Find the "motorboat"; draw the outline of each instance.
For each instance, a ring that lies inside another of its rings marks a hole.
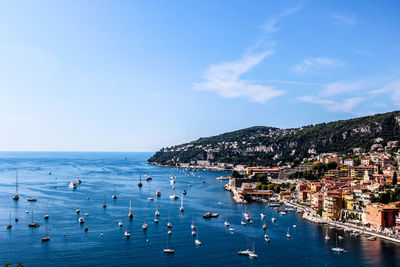
[[[78,207],[76,210],[77,215],[78,214],[80,213],[80,209]]]
[[[121,221],[120,220],[118,224],[120,228],[121,227],[123,226],[123,222]]]
[[[89,213],[87,213],[83,214],[87,217],[89,216]]]
[[[172,234],[172,231],[170,230],[168,230],[167,234],[170,235]]]
[[[367,240],[371,241],[375,241],[376,239],[376,237],[374,236],[372,236],[367,239]]]
[[[150,201],[154,201],[154,198],[150,197],[148,197],[149,202]]]
[[[148,176],[146,176],[146,181],[151,181],[152,179],[152,177]]]
[[[171,199],[175,199],[175,200],[180,198],[178,197],[180,196],[178,196],[174,194],[175,195],[171,195],[170,198]]]
[[[44,217],[45,220],[49,219],[49,215],[45,214]]]
[[[248,248],[247,250],[240,251],[239,250],[238,255],[249,256],[250,253],[252,253],[252,250],[251,252]]]
[[[36,198],[30,197],[32,198],[27,198],[27,201],[31,202],[35,202],[38,200]]]
[[[84,220],[81,216],[78,220],[79,223],[82,224],[84,223]]]
[[[159,197],[161,196],[161,191],[158,189],[156,192],[156,196]]]
[[[195,240],[195,244],[199,246],[201,246],[201,244],[202,244],[200,240],[196,239]]]
[[[204,218],[211,218],[212,216],[211,217],[212,213],[210,212],[208,212],[204,214],[203,217]]]
[[[271,218],[271,221],[274,223],[277,221],[276,218],[272,217],[274,218]]]
[[[269,236],[266,234],[264,235],[264,239],[266,242],[270,242]]]
[[[164,249],[164,251],[163,249],[164,253],[170,254],[174,254],[174,250],[172,249]]]
[[[249,220],[249,223],[251,224],[255,223],[251,220]]]
[[[330,238],[328,234],[328,227],[326,230],[325,240],[330,240]]]
[[[154,220],[155,223],[159,223],[159,221],[156,217]]]
[[[9,223],[6,227],[7,229],[11,229],[12,228],[11,219],[11,213],[10,211],[10,216]]]
[[[117,199],[119,197],[115,194],[113,194],[112,197],[113,199]]]
[[[194,230],[196,229],[196,227],[194,223],[194,219],[192,215],[192,220],[191,229]]]
[[[338,246],[338,236],[336,233],[336,247],[332,248],[332,251],[337,252],[344,252],[344,249]]]
[[[142,187],[143,183],[142,185],[141,178],[141,173],[140,175],[140,179],[138,185],[140,187]]]
[[[226,220],[224,223],[225,226],[228,227],[230,226],[230,223]]]
[[[131,235],[129,231],[125,231],[124,235],[126,238],[130,238]]]
[[[142,230],[147,230],[148,226],[145,222],[142,226]]]

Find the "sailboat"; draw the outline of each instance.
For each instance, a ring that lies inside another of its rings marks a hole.
[[[194,223],[194,219],[192,215],[192,220],[191,229],[194,230],[196,229],[196,227]]]
[[[262,229],[265,230],[267,229],[267,225],[265,221],[265,217],[263,220],[263,222],[264,222],[262,226]]]
[[[328,234],[328,227],[326,230],[325,240],[330,240],[330,238]]]
[[[140,175],[140,179],[138,185],[140,187],[142,187],[141,177],[141,173]]]
[[[247,224],[245,220],[244,221],[242,216],[241,224],[244,226],[248,225]]]
[[[123,226],[123,223],[121,219],[118,224],[120,228],[121,227]]]
[[[158,198],[156,202],[156,207],[155,216],[158,216],[156,217],[160,216],[160,212],[158,210]]]
[[[287,232],[286,236],[287,238],[291,238],[291,236],[289,232],[289,226]]]
[[[265,233],[264,238],[266,242],[270,242],[269,236],[266,234]]]
[[[10,216],[9,223],[6,228],[9,229],[13,228],[12,227],[11,220],[11,213],[10,211]]]
[[[33,221],[33,210],[32,212],[32,222],[27,225],[30,227],[36,227],[34,228],[39,227],[40,227],[40,224],[37,223]]]
[[[254,258],[258,258],[258,256],[259,255],[255,254],[255,245],[253,241],[253,249],[251,253],[250,251],[249,255],[248,253],[249,257]]]
[[[252,220],[251,219],[248,213],[247,212],[247,206],[245,206],[245,210],[244,214],[243,214],[245,219],[248,221]]]
[[[338,237],[336,233],[336,247],[332,248],[332,251],[337,252],[344,252],[344,249],[339,247],[338,246]]]
[[[197,236],[195,240],[195,244],[198,246],[202,246],[200,245],[202,244],[198,237],[198,229],[197,231]]]
[[[169,238],[167,235],[167,248],[165,248],[164,247],[163,252],[169,254],[173,254],[174,253],[174,249],[170,249],[169,246],[169,241],[168,243],[169,239]]]
[[[105,197],[103,205],[103,208],[106,208],[107,206],[106,199],[106,195]]]
[[[245,250],[240,251],[239,250],[238,255],[249,256],[249,254],[253,252],[253,250],[252,252],[249,248],[249,242],[247,237],[247,244],[248,248]]]
[[[112,195],[112,199],[117,199],[118,197],[116,193],[115,186],[114,184],[114,194]]]
[[[45,237],[42,238],[42,242],[45,242],[50,241],[50,237],[48,235],[48,231],[47,233],[48,229],[46,226],[46,233]]]
[[[19,200],[18,189],[18,169],[16,169],[16,193],[13,197],[13,200],[17,200],[15,201]]]
[[[131,205],[131,201],[130,199],[130,203],[128,215],[129,218],[133,218],[133,214]]]
[[[161,191],[158,189],[156,192],[156,196],[159,197],[161,196]]]
[[[170,199],[179,199],[179,195],[178,197],[175,193],[175,187],[173,184],[172,188],[173,192],[173,195],[170,196]]]
[[[183,195],[182,193],[181,203],[180,210],[179,208],[180,212],[182,212],[184,211],[183,202]]]
[[[227,215],[226,218],[226,219],[224,223],[225,226],[228,227],[230,226],[230,224],[227,219]]]
[[[170,216],[168,212],[168,221],[167,226],[168,228],[172,228],[172,223],[170,221]]]
[[[142,228],[145,232],[147,229],[148,225],[146,223],[146,209],[144,212],[144,222],[142,226]]]

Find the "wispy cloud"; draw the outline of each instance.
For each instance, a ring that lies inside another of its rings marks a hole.
[[[352,26],[356,25],[357,23],[356,15],[354,13],[349,15],[341,14],[335,14],[331,15],[331,17],[335,23],[343,25]]]
[[[400,106],[400,79],[393,81],[379,89],[371,91],[370,94],[372,95],[387,94],[391,98],[395,105]]]
[[[348,82],[344,81],[338,81],[326,85],[322,91],[319,93],[323,96],[330,96],[348,93],[353,93],[360,90],[365,88],[367,86],[367,82],[365,81]]]
[[[326,57],[314,57],[316,58],[311,58],[305,59],[294,67],[294,71],[300,74],[304,74],[308,72],[315,72],[322,69],[326,68],[339,67],[346,66],[346,63],[343,62],[338,60]]]
[[[284,93],[284,91],[276,89],[274,86],[266,85],[256,81],[245,80],[241,76],[260,64],[263,60],[274,53],[273,48],[277,42],[270,37],[281,29],[277,25],[280,20],[300,10],[303,7],[299,6],[285,11],[268,19],[261,28],[261,37],[251,46],[245,52],[240,59],[233,61],[210,65],[204,73],[204,81],[192,84],[197,90],[214,92],[225,98],[235,98],[240,97],[245,98],[252,102],[263,103]]]
[[[340,102],[332,100],[321,98],[318,96],[302,96],[304,97],[299,97],[298,99],[304,102],[315,104],[317,104],[325,106],[329,111],[338,112],[345,112],[349,113],[352,112],[355,107],[362,102],[366,100],[366,98],[362,97],[356,97],[346,98]]]

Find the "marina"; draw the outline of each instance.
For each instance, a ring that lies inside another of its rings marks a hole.
[[[147,153],[43,153],[45,154],[21,153],[0,153],[0,173],[3,182],[0,188],[1,220],[4,226],[0,230],[0,237],[6,245],[0,247],[0,256],[4,261],[36,266],[52,264],[60,266],[77,264],[81,265],[146,264],[149,258],[154,259],[155,265],[174,264],[194,264],[206,260],[215,263],[237,265],[250,264],[277,266],[283,264],[290,266],[301,264],[336,266],[351,266],[358,262],[372,265],[384,262],[399,262],[398,245],[378,238],[374,239],[361,235],[356,236],[335,228],[327,230],[328,225],[316,224],[303,219],[301,213],[293,212],[283,206],[273,207],[263,203],[248,203],[246,207],[233,201],[230,192],[225,191],[216,177],[229,174],[205,171],[194,171],[195,175],[183,169],[159,167],[146,164]],[[187,191],[184,202],[170,199],[168,193],[156,198],[156,191],[171,192],[170,176],[174,176],[176,192]],[[15,195],[15,167],[19,170],[19,195],[24,199],[30,196],[36,196],[37,202],[15,201],[11,198]],[[144,182],[141,188],[137,186],[141,172],[152,176],[152,180]],[[81,181],[77,189],[69,188],[70,181],[78,177]],[[248,246],[248,257],[241,257],[236,254]],[[145,218],[148,213],[160,220],[158,224]],[[243,227],[240,222],[246,222],[244,212],[253,223]],[[339,254],[331,249],[342,248],[346,251]],[[105,202],[117,191],[118,198]],[[286,211],[286,215],[279,214],[274,208]],[[212,219],[202,218],[209,211]],[[31,222],[42,227],[27,227]],[[78,206],[85,219],[76,212]],[[156,201],[148,201],[149,193]],[[132,218],[127,217],[131,205]],[[179,212],[183,202],[184,212]],[[6,229],[7,224],[12,224],[12,228]],[[53,175],[47,175],[50,168]],[[101,206],[107,202],[107,209]],[[328,233],[330,240],[324,239]],[[137,257],[145,253],[147,257]],[[169,222],[172,228],[166,227]],[[249,239],[249,247],[245,242]]]

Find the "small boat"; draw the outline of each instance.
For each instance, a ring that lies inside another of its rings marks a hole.
[[[154,220],[155,223],[159,223],[159,221],[156,217]]]
[[[112,197],[113,199],[117,199],[119,197],[115,194],[113,194]]]
[[[239,251],[238,254],[239,255],[247,256],[251,253],[253,252],[248,249],[247,250]]]
[[[17,201],[18,199],[19,201],[18,186],[18,169],[16,169],[16,193],[12,198],[12,199]]]
[[[232,232],[236,230],[233,228],[229,228],[229,230]]]
[[[192,230],[194,231],[191,232],[194,237],[196,235],[196,231]]]
[[[161,193],[159,189],[158,189],[156,193],[156,196],[159,197],[161,196]]]
[[[269,236],[268,235],[264,235],[264,239],[266,242],[270,242]]]
[[[371,241],[375,241],[376,239],[376,237],[374,236],[372,236],[367,239],[367,240]]]
[[[336,247],[332,248],[332,251],[337,252],[344,252],[344,249],[339,247],[338,246],[338,236],[336,233]]]
[[[89,213],[87,213],[83,214],[87,217],[89,216]]]
[[[294,225],[293,224],[293,228],[296,228],[298,226]]]
[[[276,218],[272,217],[274,218],[271,218],[271,220],[274,224],[276,222]]]
[[[28,210],[25,211],[28,215],[29,211]]]
[[[258,258],[258,256],[259,255],[255,254],[255,245],[253,241],[253,251],[251,253],[250,252],[248,256],[251,258]]]
[[[267,228],[267,226],[265,222],[262,227],[263,230],[266,230]]]
[[[204,218],[211,218],[212,213],[210,212],[208,212],[204,214],[203,217]]]
[[[149,202],[150,201],[154,201],[154,198],[150,197],[148,197]]]
[[[144,213],[144,222],[142,226],[142,230],[146,231],[148,227],[147,223],[146,222],[146,210]]]
[[[249,223],[251,224],[255,223],[251,220],[249,220]]]
[[[266,214],[265,213],[261,213],[260,216],[262,221],[266,216]]]
[[[131,201],[130,199],[130,203],[128,215],[129,218],[133,218],[133,214],[131,205]]]
[[[187,191],[185,190],[183,190],[183,194],[186,195],[187,193]]]
[[[339,241],[340,240],[343,240],[345,238],[342,236],[338,236]]]
[[[193,185],[189,184],[188,183],[188,187],[191,187]]]
[[[120,228],[121,227],[123,226],[123,222],[121,221],[120,220],[118,224]]]
[[[105,197],[103,205],[103,208],[106,208],[107,206],[106,199],[106,195]]]
[[[86,225],[84,228],[85,233],[86,232],[88,231],[88,227]]]
[[[125,231],[124,234],[124,235],[126,238],[130,238],[131,235],[129,231]]]
[[[76,210],[77,215],[78,214],[80,213],[80,209],[78,207]]]
[[[27,201],[31,202],[35,202],[38,200],[36,198],[30,197],[32,198],[28,198]]]
[[[148,176],[146,176],[146,181],[151,181],[152,179],[152,177]]]
[[[40,223],[39,225],[38,223],[33,221],[33,210],[32,212],[32,222],[27,225],[30,227],[31,227],[35,228],[40,227]]]
[[[244,221],[242,216],[241,224],[244,226],[248,225],[247,224],[245,220]]]
[[[6,227],[7,229],[11,229],[12,228],[11,219],[11,213],[10,211],[10,216],[9,223]]]
[[[230,226],[230,223],[226,220],[224,223],[225,226],[228,227]]]
[[[46,233],[45,237],[42,238],[42,242],[45,242],[50,241],[50,238],[47,233],[47,226],[46,228]]]
[[[197,231],[197,235],[195,240],[195,244],[198,246],[202,246],[200,245],[202,244],[198,237],[198,229]]]
[[[141,173],[140,175],[140,179],[138,185],[140,187],[142,187],[141,177]]]
[[[180,212],[182,212],[184,211],[183,202],[183,195],[182,193],[181,203],[180,210],[179,208]]]
[[[330,238],[328,234],[328,227],[326,230],[325,240],[330,240]]]
[[[49,215],[45,214],[47,215],[44,215],[44,219],[47,219],[45,220],[49,219]]]
[[[288,229],[286,236],[288,239],[292,237],[291,236],[289,232],[289,226]]]
[[[81,216],[78,220],[79,223],[82,224],[84,223],[84,220]]]
[[[167,226],[168,228],[172,228],[172,223],[170,221],[170,216],[168,213],[168,221]]]
[[[18,222],[19,220],[19,218],[17,216],[15,219],[15,222]]]
[[[74,179],[74,180],[70,182],[69,187],[73,189],[76,189],[78,184],[81,184],[81,180],[77,179]]]
[[[168,230],[167,234],[170,235],[172,234],[172,230]]]
[[[196,227],[194,223],[194,219],[192,215],[192,220],[191,229],[194,230],[196,229]]]

